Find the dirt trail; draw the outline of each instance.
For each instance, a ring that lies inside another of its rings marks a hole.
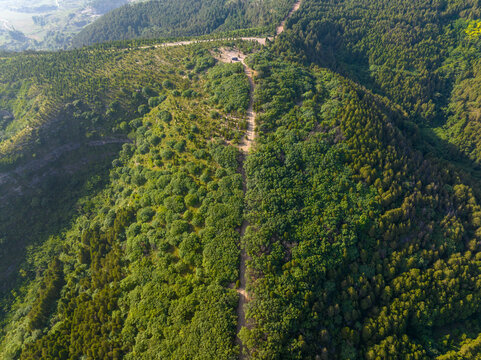
[[[233,49],[220,48],[220,54],[216,57],[221,61],[227,63],[237,62],[238,61],[242,63],[245,73],[248,78],[250,87],[249,105],[247,111],[247,126],[246,133],[239,145],[239,149],[242,151],[240,166],[243,182],[243,190],[245,195],[247,189],[244,165],[245,158],[249,152],[255,140],[256,135],[255,128],[255,122],[256,114],[254,110],[254,99],[253,97],[255,88],[254,75],[254,71],[249,67],[245,61],[245,55],[237,50]],[[246,230],[249,225],[245,218],[242,223],[240,231],[241,247],[239,274],[239,286],[236,291],[239,295],[239,302],[236,310],[238,319],[237,326],[237,332],[236,342],[240,347],[239,360],[248,359],[248,355],[245,350],[245,347],[239,337],[239,334],[242,328],[248,326],[245,311],[245,306],[250,300],[249,296],[246,290],[247,280],[247,268],[246,264],[249,259],[249,257],[242,245]],[[276,37],[284,31],[286,22],[301,6],[303,0],[298,0],[294,5],[286,18],[276,29]],[[239,38],[242,40],[247,40],[256,41],[263,45],[266,43],[266,39],[254,38]],[[195,42],[185,41],[187,42],[174,43],[180,45],[187,45]],[[165,44],[162,46],[176,46],[171,44]]]
[[[263,46],[266,45],[267,39],[272,40],[272,37],[263,38],[257,37],[238,37],[234,38],[229,38],[207,39],[202,39],[190,40],[180,41],[168,43],[164,43],[152,45],[148,45],[140,47],[137,49],[159,48],[167,47],[184,46],[195,44],[206,43],[210,42],[223,41],[237,40],[246,41],[253,41],[258,43]]]
[[[249,152],[255,140],[255,122],[256,114],[253,109],[254,100],[253,96],[255,88],[255,85],[253,77],[254,72],[245,62],[244,56],[241,61],[249,81],[250,88],[249,103],[246,115],[247,115],[247,126],[246,133],[239,146],[239,147],[242,152],[241,171],[243,182],[243,187],[244,195],[246,194],[247,188],[246,184],[247,182],[244,166],[245,155]],[[237,335],[243,327],[247,326],[245,311],[245,304],[250,300],[246,291],[247,276],[246,275],[246,263],[249,259],[247,254],[242,244],[242,240],[244,237],[248,225],[248,222],[244,219],[242,224],[240,233],[241,245],[240,270],[239,268],[240,285],[238,289],[239,297],[239,302],[237,310],[238,319],[237,330]],[[240,347],[240,352],[239,359],[245,359],[246,356],[242,342],[238,336],[236,340]]]
[[[254,78],[254,71],[245,63],[245,55],[233,50],[222,49],[221,52],[220,60],[226,62],[234,62],[233,58],[237,58],[242,64],[249,81],[250,89],[250,94],[249,105],[247,111],[247,127],[246,134],[239,145],[242,155],[240,166],[243,180],[243,189],[245,194],[247,189],[246,184],[246,175],[244,169],[244,161],[247,154],[250,150],[255,140],[256,135],[255,130],[255,120],[256,114],[253,108],[253,96],[255,88]],[[45,155],[42,159],[34,160],[10,172],[0,173],[0,184],[10,181],[14,181],[13,172],[16,176],[26,171],[34,171],[55,160],[64,153],[74,150],[81,145],[78,144],[69,144],[58,148]],[[246,264],[249,258],[243,247],[241,245],[240,272],[240,285],[237,291],[239,295],[239,303],[237,309],[238,322],[237,327],[237,334],[239,334],[240,330],[248,325],[246,319],[245,310],[245,306],[250,300],[249,296],[246,290],[247,278],[246,272],[247,268]],[[139,47],[137,49],[172,47],[219,41],[239,40],[248,41],[254,41],[262,45],[266,45],[267,40],[273,41],[273,37],[262,38],[258,37],[239,37],[235,38],[205,39],[190,40],[158,44]],[[303,0],[298,0],[294,5],[286,18],[276,29],[276,37],[284,31],[286,22],[301,6]],[[92,141],[87,145],[94,146],[101,146],[112,143],[121,142],[127,142],[123,139],[107,139],[103,140]],[[237,336],[236,341],[240,348],[239,360],[243,360],[248,358],[241,340]],[[240,238],[243,239],[249,223],[245,219],[241,225],[240,234]]]
[[[253,96],[255,88],[254,78],[254,71],[245,63],[245,54],[239,52],[238,50],[232,49],[221,48],[217,58],[219,60],[226,63],[240,62],[243,66],[245,73],[248,78],[250,87],[249,102],[247,113],[247,126],[246,133],[239,145],[241,152],[240,171],[243,181],[243,190],[245,195],[247,190],[246,181],[246,176],[244,168],[245,157],[250,150],[255,140],[255,120],[256,114],[253,109],[254,100]],[[249,258],[243,246],[241,245],[241,251],[239,273],[239,286],[236,290],[239,295],[239,302],[236,310],[238,319],[237,328],[237,335],[243,327],[247,326],[245,311],[245,305],[249,302],[249,297],[246,290],[247,278],[246,271],[247,267],[246,264]],[[236,336],[236,342],[240,348],[239,360],[242,360],[247,358],[242,341]],[[240,232],[241,244],[245,234],[246,230],[248,226],[248,222],[244,219],[241,226]]]
[[[247,65],[245,61],[246,55],[242,53],[235,49],[231,49],[221,48],[220,53],[217,57],[217,59],[225,63],[239,62],[243,65],[244,71],[248,79],[250,87],[249,105],[246,113],[247,119],[247,127],[245,136],[241,140],[239,145],[239,149],[244,153],[248,153],[252,146],[254,142],[256,134],[255,131],[255,122],[256,114],[253,108],[254,102],[253,96],[255,88],[254,78],[254,71]]]
[[[285,25],[287,21],[300,7],[302,3],[302,0],[298,0],[294,5],[285,20],[282,21],[280,25],[276,28],[276,36],[277,36],[284,32],[285,26]]]
[[[255,127],[255,122],[256,114],[253,109],[254,101],[253,95],[255,88],[255,84],[253,78],[254,73],[252,69],[246,65],[243,59],[242,63],[244,67],[244,70],[248,78],[250,87],[250,95],[249,104],[246,115],[247,115],[247,125],[246,134],[242,140],[239,147],[243,152],[248,153],[254,141],[256,136]]]
[[[253,41],[257,42],[261,45],[266,45],[267,40],[273,41],[275,37],[237,37],[233,38],[204,39],[189,40],[158,44],[154,45],[148,45],[140,47],[140,49],[153,48],[171,47],[189,45],[200,43],[212,42],[219,41],[240,40],[245,41]],[[284,32],[286,23],[289,18],[298,10],[302,4],[303,0],[297,0],[290,11],[285,19],[277,26],[275,35],[277,36]]]
[[[171,43],[166,43],[157,45],[154,47],[172,47],[182,45],[189,45],[197,43],[202,43],[220,41],[237,40],[248,41],[252,41],[257,42],[262,45],[266,45],[266,38],[254,37],[241,37],[237,38],[229,38],[209,39],[205,39],[191,40],[175,42]]]
[[[243,246],[241,245],[241,249],[240,268],[239,267],[240,277],[239,275],[240,283],[239,287],[237,290],[239,297],[239,302],[236,310],[238,319],[236,333],[237,334],[236,341],[240,348],[239,357],[240,360],[247,359],[247,356],[244,345],[239,337],[239,334],[242,328],[248,326],[245,311],[245,305],[250,301],[248,294],[246,290],[247,281],[247,277],[246,272],[247,268],[246,264],[249,258]],[[245,232],[248,226],[248,222],[244,219],[241,227],[240,234],[240,238],[243,239],[245,235]],[[244,194],[246,190],[245,172],[242,170],[243,181],[244,185]]]

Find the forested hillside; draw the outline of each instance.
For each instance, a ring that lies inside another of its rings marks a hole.
[[[73,39],[73,43],[75,47],[108,41],[141,38],[202,35],[214,32],[223,32],[241,29],[258,28],[255,32],[265,34],[272,33],[278,23],[287,15],[293,4],[294,0],[262,0],[258,1],[246,0],[227,1],[223,0],[156,0],[123,6],[105,15],[87,27]]]
[[[243,120],[249,99],[249,86],[240,64],[218,64],[207,49],[198,46],[185,49],[141,49],[127,53],[89,50],[55,54],[36,55],[37,70],[24,66],[32,58],[22,55],[10,58],[8,65],[20,83],[33,78],[27,93],[37,86],[45,97],[67,102],[59,112],[60,122],[71,130],[77,129],[77,136],[55,132],[44,135],[58,138],[59,145],[51,151],[63,152],[48,164],[30,169],[32,162],[41,160],[44,153],[34,156],[35,160],[12,157],[3,172],[16,184],[4,183],[5,200],[12,201],[7,192],[17,185],[16,206],[3,205],[1,228],[6,237],[2,245],[4,275],[23,255],[6,251],[11,248],[20,250],[30,242],[25,262],[14,272],[22,274],[23,280],[3,281],[4,310],[14,305],[3,318],[1,358],[52,359],[77,357],[151,359],[158,352],[169,358],[193,358],[201,346],[210,345],[201,358],[231,358],[239,350],[234,346],[237,298],[235,290],[228,288],[238,280],[239,234],[236,230],[242,218],[243,196],[237,149],[228,143],[238,143],[245,125]],[[79,63],[74,71],[65,69],[59,80],[37,78],[68,63]],[[104,130],[125,144],[109,150],[109,139]],[[30,225],[7,217],[7,213],[25,217]],[[112,162],[110,173],[101,167],[103,157]],[[103,77],[105,67],[110,69],[111,82]],[[102,74],[104,85],[94,82],[97,74]],[[77,84],[76,89],[61,86],[72,81]],[[15,300],[5,290],[16,288]],[[61,182],[63,172],[69,173],[69,181]],[[33,144],[33,149],[49,150],[40,144]],[[75,150],[63,144],[79,143]],[[18,168],[28,167],[30,171],[20,174]],[[90,171],[87,178],[82,177],[81,169]],[[148,338],[142,330],[152,326]],[[38,129],[51,128],[40,123]],[[18,139],[15,148],[21,149]]]
[[[478,29],[481,7],[478,1],[459,1],[455,0],[441,1],[383,1],[345,0],[339,1],[306,1],[301,10],[294,14],[291,20],[292,32],[276,44],[277,51],[281,53],[289,52],[289,58],[308,63],[313,62],[333,69],[387,98],[403,108],[414,122],[423,127],[435,128],[437,136],[452,143],[470,158],[477,161],[479,155],[477,91],[480,38]]]
[[[259,80],[258,102],[261,108],[278,109],[259,117],[260,123],[266,133],[247,163],[249,190],[247,195],[248,215],[252,228],[244,243],[252,258],[250,265],[252,302],[248,305],[248,316],[254,325],[243,333],[243,340],[250,346],[252,358],[340,358],[345,359],[432,358],[460,347],[465,340],[462,336],[476,337],[479,308],[480,265],[478,256],[480,207],[478,182],[460,168],[426,152],[422,132],[400,112],[381,99],[338,76],[323,70],[306,72],[270,57],[256,59],[260,70],[270,63],[270,72]]]
[[[0,274],[1,283],[0,359],[429,359],[477,359],[481,358],[481,153],[480,104],[481,6],[478,1],[438,0],[407,1],[361,0],[282,2],[217,1],[147,3],[117,10],[90,29],[117,29],[94,41],[135,37],[193,35],[242,28],[277,37],[226,40],[216,35],[189,40],[130,40],[57,53],[0,54]],[[153,17],[126,34],[127,22],[148,13]],[[264,10],[255,15],[254,4]]]

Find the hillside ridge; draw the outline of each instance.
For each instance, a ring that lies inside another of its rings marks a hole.
[[[60,359],[171,360],[290,359],[294,360],[389,359],[475,360],[481,352],[481,136],[479,95],[481,87],[481,7],[478,1],[383,0],[295,1],[162,0],[167,10],[159,18],[150,6],[129,8],[115,14],[139,14],[150,8],[154,17],[129,34],[146,38],[104,43],[60,53],[0,54],[0,354],[2,360]],[[138,31],[151,27],[174,31],[159,39]],[[192,34],[174,33],[186,21]],[[237,20],[238,31],[221,27]],[[195,27],[207,18],[213,19],[206,28]],[[259,9],[259,22],[251,17]],[[272,15],[263,11],[272,6]]]

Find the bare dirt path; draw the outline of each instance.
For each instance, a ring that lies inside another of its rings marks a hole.
[[[298,0],[294,5],[293,7],[287,16],[276,29],[276,36],[277,36],[284,32],[285,26],[285,25],[287,21],[300,7],[302,3],[302,0]]]
[[[272,40],[272,37],[263,38],[259,37],[238,37],[234,38],[229,38],[207,39],[202,39],[190,40],[180,41],[168,43],[163,43],[159,44],[142,46],[136,49],[160,48],[169,47],[184,46],[218,41],[220,42],[225,41],[236,40],[247,41],[253,41],[258,43],[263,46],[266,45],[267,39]]]
[[[218,60],[226,63],[241,62],[243,66],[245,73],[248,78],[250,87],[249,103],[248,108],[246,113],[247,117],[247,126],[246,133],[238,146],[241,151],[241,155],[239,172],[242,174],[244,196],[247,190],[246,181],[246,176],[244,168],[245,157],[250,150],[255,140],[255,122],[256,114],[253,109],[254,101],[253,95],[255,88],[254,77],[254,72],[246,63],[244,54],[235,49],[220,48],[220,53],[216,56]],[[243,246],[241,245],[240,263],[239,270],[239,285],[236,290],[239,295],[239,302],[236,310],[238,319],[237,326],[237,335],[238,335],[242,328],[247,326],[245,311],[245,305],[249,302],[249,297],[246,290],[247,278],[246,272],[247,268],[246,264],[249,258]],[[241,339],[237,336],[236,341],[240,348],[239,360],[247,359],[246,352]],[[248,222],[244,219],[241,226],[240,233],[241,244],[248,226]]]
[[[240,171],[242,175],[243,183],[244,196],[247,190],[246,177],[244,166],[245,159],[255,141],[256,134],[255,129],[255,122],[256,114],[254,110],[254,92],[255,88],[254,75],[254,71],[249,67],[245,61],[246,56],[235,49],[220,48],[220,54],[217,58],[221,61],[227,63],[238,61],[242,63],[245,73],[248,78],[250,87],[250,94],[249,103],[247,111],[247,126],[246,133],[239,145],[241,152]],[[246,289],[248,275],[247,274],[247,261],[249,261],[249,257],[242,245],[246,230],[249,224],[244,218],[240,230],[241,248],[239,272],[239,285],[236,291],[239,295],[239,302],[236,310],[238,319],[237,326],[237,333],[236,342],[240,347],[239,360],[248,359],[248,355],[242,341],[238,336],[242,328],[248,326],[245,311],[245,306],[250,299]],[[286,18],[276,29],[276,37],[284,31],[286,22],[301,6],[303,0],[297,0]],[[245,40],[256,41],[264,46],[267,39],[255,38],[241,38],[237,40]],[[196,42],[184,41],[186,42],[174,43],[177,45],[187,45]],[[163,44],[163,46],[176,46],[169,44]],[[210,41],[208,40],[202,42]]]
[[[243,180],[243,190],[245,195],[247,190],[246,181],[246,176],[244,168],[244,162],[247,155],[251,149],[256,137],[255,126],[255,122],[256,114],[254,110],[254,101],[253,96],[255,88],[254,75],[254,71],[249,67],[245,61],[246,56],[235,49],[220,48],[220,53],[216,56],[219,61],[229,63],[238,61],[242,63],[245,73],[248,78],[250,87],[250,96],[248,108],[246,113],[247,117],[247,126],[246,133],[239,145],[241,152],[240,170]],[[248,326],[245,313],[245,306],[250,300],[249,296],[246,290],[247,278],[247,268],[246,264],[249,258],[243,246],[240,245],[241,251],[240,257],[239,278],[239,285],[236,290],[239,295],[239,303],[236,311],[238,317],[236,342],[240,348],[239,360],[243,360],[249,357],[241,340],[238,336],[242,328]],[[181,41],[151,45],[139,47],[140,49],[182,46],[203,43],[234,40],[253,41],[258,43],[264,46],[268,40],[273,41],[273,37],[262,38],[258,37],[239,37],[236,38],[202,39]],[[277,26],[275,34],[276,37],[284,32],[287,20],[300,8],[303,0],[297,0],[284,20]],[[241,226],[240,233],[241,244],[248,226],[248,221],[244,220]]]
[[[246,264],[249,258],[243,246],[241,245],[241,249],[240,268],[239,267],[240,276],[239,274],[240,284],[237,290],[239,297],[239,302],[236,310],[238,319],[236,333],[237,334],[236,341],[240,348],[239,357],[240,360],[247,359],[247,355],[243,344],[241,339],[239,338],[239,334],[242,328],[248,326],[245,311],[245,305],[250,301],[248,294],[246,290],[247,281],[247,277],[246,272],[247,268]],[[245,236],[245,232],[248,226],[248,222],[244,219],[241,228],[240,232],[241,244],[242,244],[242,240]],[[242,173],[243,179],[245,184],[245,174],[243,170]],[[245,185],[244,186],[244,193],[246,190]]]
[[[157,45],[156,47],[170,47],[182,45],[189,45],[197,43],[202,43],[220,41],[237,40],[258,42],[259,44],[264,45],[266,44],[266,38],[254,37],[240,37],[238,38],[230,38],[210,39],[206,39],[192,40],[182,41],[170,43],[166,43]]]
[[[240,140],[239,149],[244,153],[248,153],[254,142],[256,134],[255,131],[255,122],[256,114],[253,108],[254,102],[253,94],[255,89],[254,76],[254,72],[245,62],[246,55],[235,49],[220,48],[220,54],[216,55],[217,59],[225,63],[240,62],[243,66],[245,74],[248,78],[250,89],[249,104],[246,112],[247,120],[247,127],[245,136]]]
[[[255,140],[256,133],[255,130],[255,122],[256,114],[253,109],[255,84],[253,79],[254,71],[245,63],[245,57],[242,57],[241,61],[243,65],[245,73],[248,78],[250,89],[249,103],[246,115],[247,115],[247,126],[246,133],[239,146],[239,147],[242,152],[241,167],[241,171],[243,182],[243,187],[244,195],[246,194],[247,188],[246,184],[247,182],[244,166],[245,157],[250,150]],[[249,300],[248,294],[246,290],[247,277],[246,272],[246,263],[249,259],[249,258],[242,244],[242,239],[244,238],[245,232],[249,224],[246,219],[244,219],[240,231],[241,246],[240,266],[239,271],[240,285],[238,289],[239,297],[239,303],[237,309],[238,320],[237,329],[237,335],[239,335],[241,329],[247,326],[245,311],[245,305]],[[246,359],[246,354],[241,339],[237,336],[236,340],[240,347],[239,359]]]
[[[254,142],[256,136],[255,127],[255,122],[256,114],[253,108],[254,102],[253,93],[254,95],[255,85],[253,77],[255,72],[247,65],[243,58],[242,62],[244,69],[249,81],[250,89],[250,96],[248,108],[246,113],[247,117],[247,125],[246,134],[240,143],[239,147],[244,153],[248,153],[251,147]]]
[[[158,44],[154,45],[148,45],[140,47],[140,49],[152,48],[171,47],[189,45],[200,43],[235,40],[250,41],[258,42],[261,45],[266,45],[267,39],[271,41],[275,38],[271,37],[236,37],[234,38],[203,39],[189,40]],[[290,11],[286,17],[279,25],[276,29],[275,35],[277,36],[284,32],[286,23],[289,18],[298,10],[302,4],[303,0],[297,0]]]

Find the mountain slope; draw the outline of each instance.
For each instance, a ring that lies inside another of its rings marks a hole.
[[[2,358],[60,358],[85,355],[95,358],[124,356],[149,359],[159,352],[170,358],[194,357],[202,343],[210,343],[209,351],[201,352],[201,358],[230,358],[239,350],[234,346],[237,298],[236,291],[228,287],[238,279],[239,235],[236,231],[242,217],[242,179],[238,173],[237,150],[219,137],[240,141],[250,86],[240,64],[217,65],[209,52],[201,47],[141,50],[119,53],[112,55],[125,71],[116,77],[128,80],[133,89],[120,91],[137,103],[139,114],[121,127],[131,129],[130,139],[117,154],[109,177],[102,182],[92,184],[85,196],[76,202],[77,209],[62,230],[44,223],[43,230],[54,236],[42,244],[37,232],[33,236],[39,246],[31,250],[27,261],[21,268],[27,275],[13,310],[28,312],[19,318],[7,317],[11,323],[3,329]],[[154,336],[161,328],[165,335],[155,339],[136,337],[147,325]],[[55,213],[56,198],[52,198],[38,210]],[[90,56],[90,50],[64,54],[69,61],[82,55]],[[108,64],[109,52],[104,52],[105,58],[95,54],[96,66]],[[85,66],[79,74],[78,83],[92,78]],[[146,79],[139,74],[149,68],[158,73],[159,79],[150,70]],[[229,93],[221,99],[214,97],[222,88]],[[10,231],[8,238],[12,242],[19,235]],[[106,112],[114,112],[117,105],[111,105]],[[172,336],[180,331],[184,331],[185,337]],[[8,223],[2,222],[2,231],[7,231]],[[38,271],[43,275],[37,278],[31,271]],[[40,329],[50,330],[41,337]],[[76,159],[71,153],[67,153],[69,160]],[[89,142],[79,147],[88,149]],[[2,244],[12,248],[13,242]],[[27,342],[17,340],[29,336]],[[97,337],[98,330],[106,337]],[[227,107],[231,116],[223,113]]]
[[[353,0],[338,2],[305,0],[285,23],[284,32],[272,39],[179,41],[165,44],[142,40],[104,45],[60,53],[1,55],[1,191],[4,201],[0,210],[2,302],[0,357],[8,359],[154,359],[477,359],[481,334],[481,196],[478,139],[479,27],[477,2]]]
[[[247,170],[249,190],[246,198],[252,227],[244,244],[252,260],[248,268],[253,277],[249,288],[253,299],[246,313],[252,324],[243,334],[243,341],[249,345],[251,357],[256,359],[279,358],[389,358],[394,352],[400,358],[431,358],[441,354],[461,340],[456,334],[467,331],[477,335],[473,322],[479,321],[479,296],[480,266],[478,253],[480,229],[478,219],[480,212],[478,181],[449,163],[418,150],[424,146],[421,134],[398,110],[348,81],[324,70],[309,72],[267,56],[255,60],[258,69],[269,67],[269,72],[259,80],[258,104],[261,109],[277,109],[264,112],[258,119],[266,134],[248,161]],[[447,332],[453,336],[448,347],[444,341]]]
[[[247,0],[226,1],[222,0],[184,0],[180,1],[162,0],[157,0],[124,6],[105,15],[87,27],[73,39],[74,47],[109,41],[137,38],[148,38],[172,36],[186,36],[210,34],[214,32],[244,29],[254,27],[264,28],[262,32],[267,33],[272,26],[280,22],[288,13],[295,1],[289,0],[276,1],[270,0],[255,1]]]
[[[307,0],[291,20],[292,32],[276,45],[280,52],[289,52],[296,60],[312,62],[331,68],[349,77],[377,93],[388,98],[408,112],[411,120],[424,127],[436,128],[437,136],[461,149],[470,159],[478,161],[479,147],[478,133],[477,78],[479,45],[480,37],[475,30],[481,16],[481,9],[477,1],[393,1],[389,2],[381,1],[350,0],[338,2],[323,2]]]

